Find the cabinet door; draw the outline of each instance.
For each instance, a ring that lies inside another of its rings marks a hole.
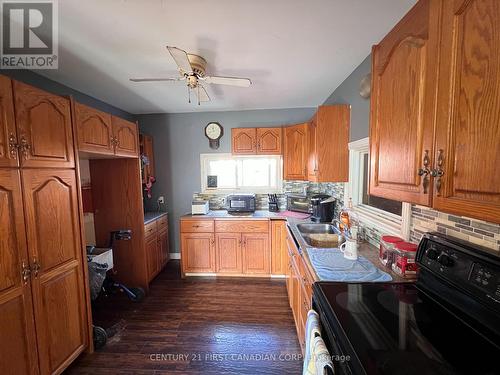
[[[112,124],[113,130],[115,151],[115,155],[125,157],[138,157],[139,150],[138,141],[138,133],[137,124],[125,120],[118,117],[112,116]]]
[[[257,154],[274,155],[281,155],[282,151],[282,128],[281,127],[277,128],[257,128]]]
[[[309,134],[308,156],[307,173],[307,177],[308,181],[314,182],[318,182],[318,171],[317,148],[317,142],[316,138],[317,132],[317,123],[315,117],[309,124],[308,130]]]
[[[439,3],[428,0],[420,0],[382,41],[381,43],[373,48],[372,59],[372,84],[370,130],[370,194],[390,199],[425,205],[430,205],[431,201],[429,174],[419,176],[419,168],[430,168],[432,162],[433,146],[432,148],[437,74],[437,55],[439,47],[438,39]]]
[[[437,209],[493,222],[500,223],[500,175],[498,168],[500,156],[500,3],[496,0],[480,0],[473,1],[456,0],[444,2],[441,50],[437,124],[434,157],[434,169],[443,171],[443,175],[434,179],[434,201],[433,206]]]
[[[74,155],[70,101],[63,97],[51,94],[20,82],[14,81],[15,112],[18,141],[22,167],[59,167],[70,168],[74,167]]]
[[[250,274],[270,274],[270,262],[269,239],[268,234],[260,234],[246,233],[242,235],[243,273]]]
[[[286,234],[286,222],[283,220],[271,220],[271,274],[276,275],[283,275],[286,273],[287,261]]]
[[[256,128],[231,128],[232,146],[232,154],[256,154],[257,149],[256,134]]]
[[[221,273],[233,273],[242,274],[242,237],[240,233],[220,233],[216,235],[216,272]]]
[[[4,374],[38,374],[38,363],[30,280],[28,275],[24,281],[22,275],[23,264],[29,268],[28,255],[27,251],[19,171],[12,169],[0,169],[0,331],[0,368]]]
[[[22,173],[26,227],[32,277],[33,300],[35,316],[40,368],[42,374],[61,373],[87,346],[87,333],[86,302],[85,298],[82,253],[78,208],[76,179],[74,170],[42,170],[24,169]]]
[[[149,235],[145,240],[146,256],[148,276],[148,280],[151,281],[155,277],[158,272],[159,257],[158,250],[159,244],[157,234]]]
[[[307,180],[308,144],[309,141],[308,136],[308,123],[300,124],[284,128],[285,135],[284,144],[284,180]]]
[[[314,144],[315,148],[316,168],[316,181],[321,182],[347,182],[349,171],[349,153],[348,149],[350,125],[350,105],[327,105],[329,106],[319,106],[315,121],[315,139]]]
[[[7,76],[0,75],[0,167],[14,167],[18,166],[17,134],[16,131],[14,113],[14,109],[11,80]]]
[[[111,115],[97,110],[79,103],[75,103],[75,123],[78,141],[78,151],[91,152],[102,154],[111,155],[114,153],[113,144],[113,134],[111,122]]]
[[[214,234],[210,233],[181,233],[182,261],[183,272],[204,272],[211,273],[215,272],[215,241]]]
[[[169,258],[168,234],[168,229],[164,231],[160,232],[158,238],[159,243],[160,259],[160,272],[167,262],[168,262]]]

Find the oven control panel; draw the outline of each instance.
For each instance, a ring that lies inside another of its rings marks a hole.
[[[435,233],[431,234],[426,234],[421,241],[417,253],[417,262],[421,268],[425,268],[432,273],[475,296],[481,299],[483,302],[499,311],[500,309],[500,257],[492,255],[491,251],[476,246],[470,243],[464,242]]]

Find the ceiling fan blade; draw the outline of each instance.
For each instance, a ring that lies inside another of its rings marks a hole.
[[[203,79],[206,83],[215,84],[228,85],[232,86],[245,87],[249,87],[252,83],[250,79],[246,78],[232,77],[210,76],[208,76]]]
[[[166,81],[180,81],[185,79],[185,77],[177,77],[175,78],[130,78],[129,80],[133,82],[147,82]]]
[[[193,90],[195,91],[198,98],[199,103],[202,102],[207,102],[211,101],[211,100],[206,90],[203,86],[199,85]]]
[[[190,63],[186,52],[176,47],[167,46],[167,48],[172,57],[176,63],[180,71],[183,73],[191,74],[192,72],[192,68]]]

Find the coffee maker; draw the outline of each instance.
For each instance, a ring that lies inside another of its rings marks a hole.
[[[316,194],[311,197],[311,201],[312,213],[311,220],[315,222],[331,222],[334,217],[335,211],[335,207],[336,199],[330,195],[324,194]]]

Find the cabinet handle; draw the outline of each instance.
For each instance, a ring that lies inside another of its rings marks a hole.
[[[261,148],[261,145],[260,140],[257,144],[257,148],[260,152]]]
[[[116,136],[115,139],[115,146],[118,147],[120,146],[120,142],[118,138]]]
[[[18,147],[24,159],[28,159],[29,154],[28,154],[31,150],[32,147],[31,146],[28,142],[24,136],[22,136]]]
[[[23,261],[22,264],[21,274],[23,281],[24,284],[26,285],[31,274],[31,270],[26,262]]]
[[[33,261],[33,274],[36,279],[38,277],[38,273],[41,268],[41,266],[38,262],[36,258],[34,258]]]
[[[17,159],[17,151],[19,147],[18,143],[17,145],[17,140],[15,135],[13,134],[15,133],[10,133],[9,138],[9,149],[11,158],[16,159]]]
[[[418,174],[419,176],[423,176],[422,181],[423,193],[426,194],[428,193],[429,177],[431,173],[431,172],[428,167],[429,167],[430,162],[429,155],[429,150],[425,150],[424,152],[423,163],[423,168],[418,169]]]
[[[443,167],[444,163],[444,150],[440,149],[438,150],[437,161],[437,168],[436,168],[431,171],[431,176],[435,177],[435,188],[438,196],[440,196],[441,195],[440,190],[441,192],[442,182],[442,176],[444,175],[444,171]]]

